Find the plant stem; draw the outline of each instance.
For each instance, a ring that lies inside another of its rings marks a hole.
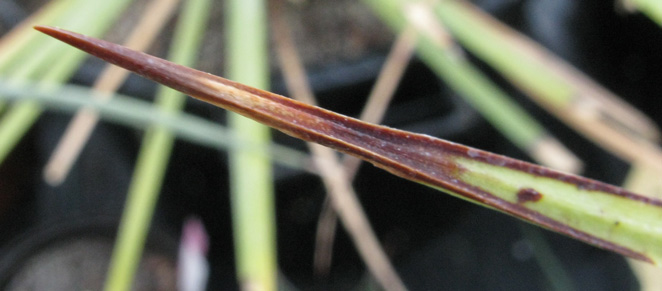
[[[146,132],[127,196],[126,208],[123,214],[117,240],[113,254],[106,290],[127,290],[132,282],[142,254],[148,231],[174,142],[174,134],[164,126],[152,125]],[[202,37],[208,16],[210,2],[206,0],[189,0],[184,7],[176,28],[169,57],[172,61],[190,66],[194,63],[197,50]],[[180,110],[184,103],[184,95],[171,89],[160,86],[157,95],[157,106],[167,112],[175,112]],[[164,15],[159,27],[163,25],[168,17]],[[170,2],[170,9],[174,9],[176,2]],[[170,11],[165,11],[166,15],[170,15]],[[163,4],[154,1],[153,4]]]
[[[231,200],[238,281],[243,290],[275,290],[277,278],[275,219],[271,164],[268,158],[254,153],[239,150],[230,152]],[[232,0],[228,2],[226,29],[228,37],[227,58],[227,74],[232,78],[265,89],[269,81],[267,55],[266,1],[260,0]],[[269,144],[270,133],[268,128],[237,114],[229,114],[228,121],[232,129],[239,134],[241,139],[257,144]]]
[[[88,87],[73,85],[57,85],[57,88],[49,88],[45,90],[35,83],[14,84],[0,80],[0,100],[5,101],[37,102],[40,106],[66,113],[74,113],[82,107],[86,107],[98,111],[104,120],[139,130],[144,130],[156,124],[176,133],[177,137],[194,144],[221,150],[233,148],[247,150],[257,153],[268,152],[273,161],[285,166],[313,173],[312,164],[307,153],[273,143],[265,147],[251,144],[239,140],[234,132],[215,122],[207,120],[192,114],[166,112],[152,104],[134,97],[116,94],[109,101],[100,101],[92,96],[96,93]]]

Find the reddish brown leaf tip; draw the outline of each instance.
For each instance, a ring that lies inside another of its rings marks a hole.
[[[84,50],[84,48],[82,48],[80,43],[85,41],[89,41],[87,37],[83,35],[62,29],[56,27],[46,26],[34,26],[34,30],[35,29],[41,32],[59,40],[66,43]]]
[[[84,39],[88,38],[83,35],[62,29],[56,27],[46,26],[34,26],[34,30],[35,29],[41,32],[57,39],[64,42],[76,46],[72,42],[72,40],[78,40]]]
[[[47,26],[43,26],[37,25],[38,26],[34,26],[34,29],[51,36],[56,37],[55,34],[59,33],[59,29],[54,27]]]

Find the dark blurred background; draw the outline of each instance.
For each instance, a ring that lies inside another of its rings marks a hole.
[[[624,258],[525,224],[517,220],[393,176],[370,165],[362,165],[354,184],[372,225],[408,287],[414,290],[551,290],[552,285],[533,255],[534,242],[525,233],[542,235],[578,290],[638,290],[638,284]],[[61,259],[75,254],[69,249],[73,244],[92,265],[108,264],[103,254],[109,253],[143,132],[101,121],[65,184],[57,187],[48,186],[41,178],[43,167],[71,116],[56,112],[46,112],[0,168],[0,284],[16,286],[18,280],[38,280],[24,275],[25,269],[60,260],[64,266],[62,273],[84,267],[67,265],[84,259]],[[474,2],[495,16],[533,38],[645,112],[659,124],[658,99],[662,69],[662,29],[642,15],[620,12],[611,1],[585,0],[482,0]],[[359,113],[394,38],[392,33],[359,2],[310,0],[288,6],[290,20],[320,106],[354,117]],[[173,271],[181,221],[192,215],[201,217],[211,237],[209,290],[236,289],[228,194],[227,153],[178,141],[172,156],[154,220],[147,249],[144,280],[158,280]],[[276,165],[278,253],[282,276],[299,289],[347,290],[369,285],[368,275],[349,238],[340,226],[335,243],[332,269],[327,277],[315,277],[312,266],[316,225],[326,193],[318,177]],[[414,57],[383,122],[389,126],[424,133],[520,159],[529,160]],[[586,163],[584,175],[613,184],[622,183],[629,166],[603,151],[533,104],[478,60],[474,60]],[[199,68],[222,75],[222,4],[216,2]],[[0,29],[3,34],[45,1],[0,1]],[[150,100],[156,85],[132,75],[119,92]],[[90,58],[70,82],[90,86],[105,64]],[[189,99],[186,110],[224,124],[225,111]],[[278,143],[304,150],[304,143],[274,131],[274,138]],[[287,95],[282,78],[274,64],[272,91]],[[166,30],[165,36],[149,51],[164,57],[171,32]],[[102,281],[105,270],[99,267],[96,279]],[[121,34],[121,26],[110,33]]]

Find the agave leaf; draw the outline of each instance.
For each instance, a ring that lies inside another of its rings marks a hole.
[[[358,157],[401,177],[435,188],[450,194],[508,214],[599,247],[658,265],[662,259],[662,200],[647,197],[601,182],[559,172],[536,165],[424,135],[399,130],[367,123],[329,111],[176,64],[108,42],[52,27],[35,27],[41,31],[93,55],[201,100],[241,114],[303,140],[315,142]]]

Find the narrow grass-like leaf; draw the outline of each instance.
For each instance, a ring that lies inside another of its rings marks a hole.
[[[568,150],[536,120],[468,60],[430,8],[433,4],[425,1],[383,0],[364,0],[380,17],[396,31],[401,31],[407,28],[414,28],[418,34],[417,52],[420,58],[453,90],[458,93],[464,98],[490,123],[505,137],[539,163],[564,171],[577,173],[583,168],[581,161]]]
[[[654,160],[656,164],[662,164],[662,152],[651,143],[659,138],[659,131],[650,119],[615,95],[540,46],[466,2],[445,1],[434,7],[430,7],[466,47],[509,79],[541,106],[586,136],[620,157],[629,161],[636,160]]]
[[[105,288],[107,290],[127,290],[132,283],[142,255],[144,245],[155,208],[174,142],[174,134],[163,126],[152,126],[147,130],[141,146],[127,196],[126,202],[114,248]],[[199,44],[208,16],[208,1],[204,0],[200,1],[190,0],[186,4],[177,23],[169,57],[172,61],[190,66],[194,64],[196,48]],[[171,16],[179,2],[178,0],[160,1],[154,0],[145,11],[151,15],[145,15],[134,29],[127,42],[136,47],[146,48],[155,38]],[[174,90],[160,86],[157,96],[158,106],[167,111],[178,111],[185,104],[180,100],[186,98]],[[107,90],[115,91],[127,76],[123,74],[113,77],[110,69],[104,72],[105,81],[102,76],[95,85],[96,88],[103,87]],[[89,135],[99,116],[95,112],[95,119],[86,121],[92,124],[88,131],[81,133]],[[79,140],[79,148],[87,141]],[[73,121],[67,132],[74,126]]]
[[[72,75],[84,59],[85,55],[67,50],[61,46],[52,45],[47,43],[38,47],[35,54],[22,60],[26,61],[20,65],[16,71],[2,74],[15,80],[21,80],[30,79],[53,83],[63,82]],[[75,11],[77,16],[67,15],[60,15],[61,19],[57,20],[58,25],[77,28],[91,35],[99,35],[109,27],[114,20],[130,1],[126,0],[119,0],[115,1],[104,1],[100,2],[82,1]],[[42,108],[34,102],[22,102],[13,105],[0,119],[0,164],[9,153],[41,114]]]
[[[628,4],[634,6],[638,10],[646,14],[650,18],[654,21],[658,23],[658,25],[662,26],[662,1],[656,0],[620,0]]]
[[[231,151],[229,158],[233,234],[238,280],[242,290],[275,290],[277,286],[277,277],[275,209],[272,166],[271,161],[264,156],[256,155],[241,150]],[[226,27],[227,47],[226,57],[227,63],[227,74],[233,78],[259,88],[267,88],[269,84],[268,44],[267,27],[267,0],[231,0],[227,2]],[[259,144],[268,144],[270,140],[270,129],[243,116],[231,113],[228,117],[228,125],[244,139]]]
[[[96,112],[82,108],[73,118],[68,125],[63,135],[56,146],[44,169],[44,178],[50,185],[58,185],[64,181],[73,165],[93,131],[99,118]],[[124,42],[125,46],[138,50],[145,50],[151,44],[170,18],[178,4],[180,0],[153,0],[145,8],[145,12],[150,13],[143,17],[133,26],[130,34]],[[128,76],[126,71],[113,66],[106,66],[94,84],[94,89],[100,92],[110,93],[118,89]],[[95,98],[109,98],[113,94],[96,94]]]
[[[285,166],[306,171],[313,173],[310,159],[306,153],[276,144],[271,144],[267,146],[259,146],[240,139],[234,132],[219,124],[188,113],[181,113],[167,112],[146,102],[136,98],[115,93],[111,100],[102,101],[92,97],[96,92],[82,86],[53,84],[47,85],[40,83],[26,83],[18,84],[0,80],[0,100],[7,101],[37,102],[41,106],[54,110],[69,113],[75,112],[82,107],[91,108],[99,112],[103,120],[121,125],[143,130],[154,124],[164,127],[175,133],[177,137],[197,145],[218,149],[240,148],[256,154],[266,154],[275,162]],[[45,86],[49,90],[42,90],[38,86]]]
[[[9,63],[9,60],[16,59],[26,59],[17,56],[18,53],[32,53],[37,50],[26,50],[25,47],[30,47],[28,44],[40,38],[36,35],[31,33],[30,28],[37,24],[50,24],[61,15],[68,11],[73,11],[71,8],[78,4],[75,0],[56,0],[50,2],[42,7],[7,33],[0,40],[0,68],[5,68],[5,64]]]
[[[427,136],[370,124],[222,78],[181,66],[101,40],[54,28],[38,27],[37,29],[98,57],[217,106],[237,112],[296,137],[321,144],[361,158],[396,175],[440,190],[453,195],[511,215],[602,248],[658,265],[662,260],[662,200],[647,197],[601,182],[559,172],[532,164]]]
[[[378,240],[360,203],[356,192],[351,184],[352,180],[334,151],[318,144],[308,142],[307,145],[311,152],[327,192],[327,196],[341,220],[369,271],[383,290],[390,291],[407,290]],[[312,89],[307,81],[305,69],[299,58],[291,33],[285,19],[281,2],[273,6],[273,11],[271,24],[275,41],[275,48],[288,90],[294,99],[313,105],[317,103]]]

